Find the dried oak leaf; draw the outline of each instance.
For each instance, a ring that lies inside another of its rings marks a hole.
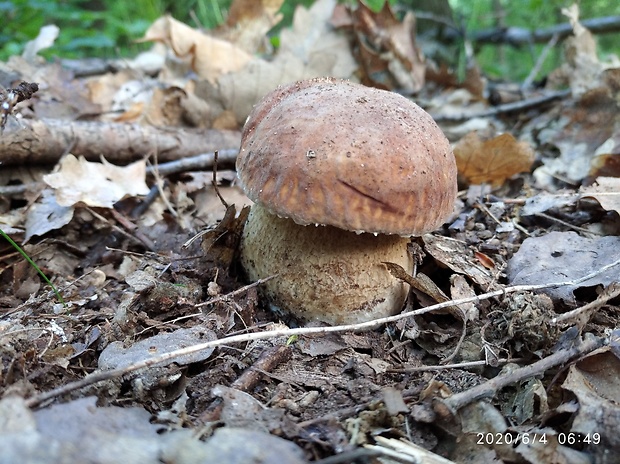
[[[486,141],[481,140],[476,132],[470,132],[455,145],[454,150],[459,174],[471,184],[478,184],[489,183],[496,187],[501,185],[508,178],[520,172],[529,171],[534,159],[534,152],[527,142],[518,142],[511,134],[505,133]]]
[[[164,43],[173,50],[178,57],[190,57],[192,66],[198,75],[215,84],[217,78],[224,74],[241,70],[253,58],[250,54],[228,41],[209,36],[178,21],[168,15],[159,18],[153,23],[139,41],[154,41]]]

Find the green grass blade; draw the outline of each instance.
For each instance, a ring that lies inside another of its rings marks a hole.
[[[35,268],[47,284],[49,284],[59,301],[64,306],[66,304],[60,293],[43,272],[37,265],[18,244],[17,244],[0,228],[0,235],[4,237],[27,261],[31,265]]]

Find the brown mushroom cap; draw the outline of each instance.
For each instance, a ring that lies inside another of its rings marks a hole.
[[[248,196],[278,216],[290,218],[300,225],[318,224],[331,225],[345,230],[410,236],[423,234],[439,227],[452,212],[457,190],[455,160],[448,141],[430,115],[413,102],[395,93],[367,87],[347,81],[329,78],[319,78],[292,84],[278,88],[258,103],[245,124],[237,167],[239,178]]]

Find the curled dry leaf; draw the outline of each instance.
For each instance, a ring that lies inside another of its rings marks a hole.
[[[571,391],[576,397],[579,404],[579,409],[573,421],[571,432],[590,436],[591,443],[597,445],[590,448],[599,458],[594,461],[599,463],[601,455],[606,450],[620,448],[620,438],[616,431],[620,425],[620,407],[618,406],[619,396],[620,361],[611,350],[604,348],[570,367],[566,379],[562,385],[564,389]]]
[[[620,130],[616,130],[611,137],[601,144],[596,150],[590,164],[590,176],[595,177],[603,176],[616,177],[620,176],[620,148]]]
[[[222,38],[225,38],[249,53],[255,53],[259,51],[261,46],[267,39],[267,32],[281,21],[283,16],[279,11],[285,0],[234,0],[231,5],[228,14],[226,25],[221,29]]]
[[[226,73],[240,71],[252,59],[251,55],[235,45],[227,41],[209,36],[180,22],[169,16],[164,16],[154,22],[140,41],[152,41],[164,43],[170,47],[178,57],[189,57],[197,74],[214,84],[219,76]]]
[[[415,17],[412,12],[407,12],[402,22],[397,19],[387,1],[380,12],[375,13],[361,1],[358,8],[352,12],[353,26],[359,49],[359,56],[364,72],[364,79],[381,88],[390,89],[396,88],[408,92],[417,92],[423,87],[425,80],[425,73],[426,69],[424,56],[420,48],[415,44],[416,26]]]
[[[486,141],[481,140],[476,132],[470,132],[455,145],[454,150],[459,174],[463,176],[469,183],[474,184],[490,183],[494,186],[500,186],[508,178],[520,172],[524,172],[529,170],[534,160],[534,152],[528,143],[517,141],[511,134],[505,133]]]
[[[584,197],[591,197],[597,200],[604,209],[609,211],[614,210],[620,214],[620,178],[616,177],[598,177],[595,184],[586,187],[582,187],[580,190]]]

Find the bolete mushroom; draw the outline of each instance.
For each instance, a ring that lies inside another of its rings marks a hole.
[[[401,311],[409,286],[392,276],[383,262],[393,262],[411,271],[413,263],[407,246],[411,236],[418,236],[438,228],[452,211],[457,191],[455,160],[447,139],[428,113],[403,96],[338,79],[317,78],[280,87],[263,98],[254,108],[244,126],[240,152],[236,166],[241,185],[254,203],[244,229],[241,244],[241,263],[251,281],[277,274],[276,278],[265,283],[262,290],[271,305],[307,320],[317,320],[334,324],[362,322]]]

